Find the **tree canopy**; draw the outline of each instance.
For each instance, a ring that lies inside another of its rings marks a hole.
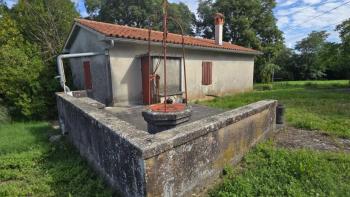
[[[320,59],[321,52],[324,47],[326,43],[326,38],[328,37],[328,33],[325,32],[327,31],[313,31],[305,38],[300,41],[296,44],[295,48],[299,53],[300,51],[299,58],[299,62],[298,66],[300,70],[299,71],[301,75],[301,78],[306,79],[319,79],[325,76],[324,70],[325,72],[326,68],[321,62]]]
[[[148,27],[151,20],[153,29],[160,30],[162,21],[162,0],[85,0],[86,7],[90,18],[101,21],[143,28]],[[168,12],[169,16],[176,20],[180,23],[184,30],[184,34],[194,34],[193,29],[195,22],[195,17],[186,4],[179,2],[181,3],[169,3]],[[171,20],[169,20],[169,27],[168,25],[169,32],[180,33],[180,28]]]
[[[345,21],[337,26],[336,30],[339,31],[340,35],[342,41],[340,43],[330,42],[326,40],[329,34],[325,31],[313,31],[304,38],[297,42],[294,49],[285,49],[281,51],[275,60],[276,64],[280,65],[282,69],[278,72],[278,76],[281,77],[285,80],[294,80],[317,79],[341,79],[350,78],[350,69],[349,44],[346,37],[346,25],[347,21]]]
[[[0,96],[10,108],[10,112],[18,117],[35,118],[46,118],[54,115],[55,103],[54,92],[59,90],[58,81],[53,78],[57,75],[55,57],[60,53],[71,26],[75,17],[79,16],[73,4],[70,0],[34,0],[30,1],[20,0],[10,10],[3,1],[0,5]]]
[[[198,34],[207,38],[213,38],[214,36],[215,29],[213,21],[213,17],[214,13],[219,12],[223,14],[225,18],[223,39],[226,41],[243,46],[253,48],[261,51],[265,54],[258,57],[256,64],[256,78],[261,79],[259,74],[264,65],[271,62],[278,52],[283,46],[283,40],[282,33],[278,28],[276,24],[276,18],[274,17],[272,9],[276,6],[275,0],[219,0],[215,1],[211,0],[200,0],[198,10],[199,19],[197,23],[197,32]]]
[[[340,52],[340,56],[339,61],[340,59],[339,65],[337,68],[340,73],[343,73],[350,81],[350,18],[349,18],[337,26],[336,29],[338,31],[342,42],[339,48]]]
[[[21,0],[12,8],[12,17],[16,20],[20,27],[22,33],[26,40],[39,45],[45,61],[49,61],[55,58],[61,51],[65,40],[69,32],[74,19],[74,18],[79,17],[79,13],[75,9],[74,4],[69,0],[33,0],[29,1],[25,0]]]

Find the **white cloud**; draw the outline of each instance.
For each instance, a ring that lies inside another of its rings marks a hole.
[[[19,0],[5,0],[6,3],[9,8],[10,6],[10,8],[14,6],[18,1]]]
[[[330,4],[325,4],[320,6],[316,8],[308,7],[310,8],[305,9],[298,13],[292,16],[291,15],[292,21],[291,25],[293,26],[297,26],[303,28],[319,28],[336,23],[338,23],[350,17],[350,4],[340,7],[337,9],[330,11],[328,11],[334,8],[335,8],[340,5],[336,3],[328,3]]]
[[[323,0],[303,0],[304,3],[309,4],[316,4],[321,2]]]
[[[336,42],[339,41],[339,33],[335,31],[332,31],[328,33],[330,33],[330,34],[327,40],[332,42]]]
[[[276,16],[279,17],[293,15],[297,13],[299,13],[307,9],[312,9],[313,7],[314,6],[306,5],[301,5],[294,7],[290,8],[286,8],[277,10],[275,13]]]
[[[281,17],[279,18],[278,19],[277,24],[279,28],[283,27],[284,25],[289,23],[289,18],[287,17]]]
[[[169,0],[169,2],[173,3],[177,3],[182,2],[187,5],[192,12],[195,13],[197,12],[197,8],[198,6],[199,0]]]
[[[337,1],[335,0],[303,0],[297,3],[293,8],[286,8],[277,4],[277,8],[275,10],[275,15],[278,20],[277,24],[284,33],[286,43],[288,47],[294,46],[295,42],[298,41],[307,36],[307,34],[314,30],[317,31],[326,30],[330,35],[328,40],[334,42],[338,41],[340,40],[337,32],[334,31],[335,26],[345,20],[350,18],[350,4],[341,5],[348,1],[344,0]],[[338,9],[331,10],[335,8]],[[341,6],[338,8],[336,7]]]
[[[282,1],[284,0],[280,0],[276,2],[278,3],[277,4],[282,7],[284,7],[289,6],[298,2],[298,0],[286,0]]]

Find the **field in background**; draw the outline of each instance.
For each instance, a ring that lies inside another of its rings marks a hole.
[[[282,82],[274,83],[272,89],[270,90],[263,90],[271,88],[269,85],[259,84],[255,86],[255,91],[236,95],[223,97],[214,99],[214,100],[202,102],[204,104],[213,107],[229,109],[238,107],[264,99],[275,99],[284,104],[286,108],[286,117],[287,123],[295,127],[311,130],[320,130],[323,132],[340,137],[350,137],[350,88],[349,81],[345,80],[338,81],[304,81]]]

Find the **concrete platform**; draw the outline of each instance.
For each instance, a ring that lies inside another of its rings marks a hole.
[[[68,134],[68,138],[79,151],[82,156],[87,159],[89,163],[105,180],[113,189],[118,191],[122,196],[131,197],[159,196],[180,197],[190,196],[215,182],[226,165],[236,165],[250,148],[260,141],[274,134],[276,126],[276,112],[277,100],[264,100],[235,109],[229,110],[221,113],[215,109],[194,105],[195,111],[191,121],[171,129],[154,134],[136,128],[145,128],[145,123],[142,119],[141,113],[142,107],[116,108],[107,108],[102,104],[87,97],[74,97],[57,92],[57,105],[61,130]]]
[[[137,106],[117,107],[106,107],[105,109],[120,119],[127,122],[135,127],[140,130],[147,131],[147,123],[142,116],[142,112],[145,108],[145,106],[141,105]],[[192,108],[192,115],[189,121],[186,122],[179,125],[184,125],[215,115],[225,112],[227,110],[222,110],[196,104],[191,104]]]

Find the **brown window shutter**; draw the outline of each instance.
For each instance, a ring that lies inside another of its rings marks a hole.
[[[206,71],[205,73],[206,67],[206,62],[202,62],[202,85],[205,85],[206,83]]]
[[[202,85],[211,85],[212,83],[212,62],[202,62]]]
[[[212,62],[207,62],[208,66],[208,85],[211,85],[212,83]]]
[[[91,74],[90,65],[90,61],[85,61],[83,62],[84,72],[84,81],[85,89],[92,89],[92,83]]]

